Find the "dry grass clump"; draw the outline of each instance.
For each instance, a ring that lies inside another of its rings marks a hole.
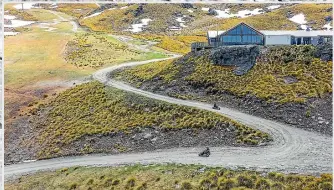
[[[286,178],[291,177],[297,180],[279,182],[275,181],[268,177],[268,174],[251,171],[239,170],[230,170],[218,167],[214,168],[196,165],[166,164],[168,165],[148,165],[144,166],[140,165],[116,167],[82,167],[70,168],[66,170],[60,170],[53,172],[42,172],[32,175],[23,176],[19,180],[6,184],[6,189],[64,189],[119,189],[130,189],[139,190],[148,189],[152,190],[169,189],[194,190],[229,190],[233,189],[262,190],[282,190],[289,189],[328,190],[332,189],[332,174],[323,174],[319,177],[293,174],[291,175],[279,174]],[[158,178],[161,180],[156,180]]]
[[[188,107],[176,105],[150,99],[130,93],[124,92],[110,87],[106,87],[102,84],[97,82],[92,82],[77,86],[60,94],[49,104],[40,108],[49,110],[46,121],[38,125],[42,127],[42,131],[37,140],[43,147],[39,154],[39,158],[44,158],[62,154],[62,147],[86,135],[102,134],[108,134],[112,132],[127,131],[137,127],[147,127],[147,126],[171,129],[190,128],[207,128],[220,127],[224,128],[228,127],[234,130],[237,138],[241,144],[256,144],[269,139],[268,135],[257,130],[252,129],[225,117],[217,114]],[[84,152],[92,152],[89,146]]]

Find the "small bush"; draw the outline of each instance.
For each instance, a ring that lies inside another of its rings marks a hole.
[[[131,177],[127,179],[126,182],[126,186],[127,188],[134,187],[136,183],[136,179],[133,177]]]
[[[181,183],[181,190],[189,190],[193,188],[191,183],[187,181],[185,181]]]
[[[94,183],[94,179],[89,179],[86,184],[89,185],[93,184]]]
[[[111,178],[107,178],[106,180],[105,178],[104,185],[105,187],[109,187],[112,186],[113,182],[113,179]]]
[[[115,179],[112,183],[113,186],[115,186],[119,184],[120,182],[120,180],[119,179]]]
[[[218,184],[219,189],[224,190],[228,190],[234,187],[236,187],[237,183],[235,179],[230,179],[220,178]]]
[[[256,189],[261,190],[265,190],[270,189],[270,183],[265,179],[259,179],[256,183],[255,185]]]
[[[322,190],[332,190],[333,188],[332,183],[330,182],[323,182],[325,183],[320,183],[319,185],[319,189]]]
[[[253,180],[248,176],[243,175],[239,175],[237,178],[238,184],[238,186],[244,186],[248,188],[253,188],[254,184]]]
[[[72,183],[69,188],[71,190],[73,190],[77,188],[78,186],[78,184],[76,183]]]
[[[277,183],[273,183],[271,186],[271,190],[285,190],[285,186],[280,182],[275,182]]]

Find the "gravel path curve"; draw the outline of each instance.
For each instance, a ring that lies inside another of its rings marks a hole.
[[[183,100],[156,94],[138,89],[116,80],[110,79],[109,73],[120,68],[144,64],[178,57],[178,55],[174,55],[168,58],[126,63],[102,69],[93,74],[93,78],[109,86],[155,99],[171,103],[188,106],[219,113],[251,127],[256,128],[268,133],[273,137],[273,141],[270,145],[257,147],[230,147],[226,146],[218,147],[211,147],[212,155],[207,158],[202,158],[197,156],[198,152],[203,148],[177,148],[165,150],[159,150],[151,152],[111,155],[103,155],[99,154],[83,156],[68,157],[22,163],[5,166],[5,178],[7,179],[27,173],[32,173],[39,170],[47,170],[75,166],[96,166],[117,165],[137,163],[166,163],[201,164],[211,166],[221,166],[233,168],[240,167],[263,171],[278,171],[292,173],[317,174],[332,171],[332,137],[306,131],[286,125],[240,112],[232,109],[221,107],[221,110],[213,110],[209,104],[193,101]]]

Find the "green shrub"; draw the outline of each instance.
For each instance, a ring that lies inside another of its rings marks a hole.
[[[185,181],[181,183],[181,190],[191,190],[193,188],[191,183],[189,181]]]
[[[131,177],[127,179],[126,182],[126,186],[127,188],[134,187],[136,183],[136,179],[133,177]]]
[[[276,182],[272,184],[270,189],[273,190],[285,190],[285,186],[280,182]]]
[[[234,187],[236,187],[237,183],[238,182],[234,179],[230,179],[220,178],[218,181],[218,185],[219,189],[224,190],[229,190],[233,188]]]
[[[330,182],[324,182],[319,184],[319,189],[322,190],[332,190],[333,188],[332,183]]]
[[[254,184],[253,180],[248,176],[244,175],[239,175],[237,178],[238,186],[244,186],[248,188],[253,188]]]
[[[77,188],[78,186],[78,184],[76,183],[72,183],[69,188],[71,190],[73,190]]]
[[[265,190],[270,189],[270,183],[265,179],[259,179],[256,183],[255,185],[256,189],[261,190]]]

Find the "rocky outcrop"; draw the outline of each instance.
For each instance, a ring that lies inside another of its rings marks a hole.
[[[332,60],[333,56],[333,44],[329,42],[325,43],[321,42],[317,45],[316,46],[316,50],[314,54],[315,57],[319,58],[323,61],[328,61]]]
[[[210,58],[213,64],[225,66],[235,66],[234,74],[238,75],[242,75],[246,73],[254,66],[256,62],[256,58],[260,55],[260,50],[259,46],[249,45],[245,45],[243,46],[223,46],[212,50],[210,54]]]
[[[137,17],[144,13],[143,5],[141,3],[136,10],[134,12],[134,16]]]
[[[208,14],[211,15],[215,16],[218,15],[218,12],[215,10],[211,8],[208,10]]]

